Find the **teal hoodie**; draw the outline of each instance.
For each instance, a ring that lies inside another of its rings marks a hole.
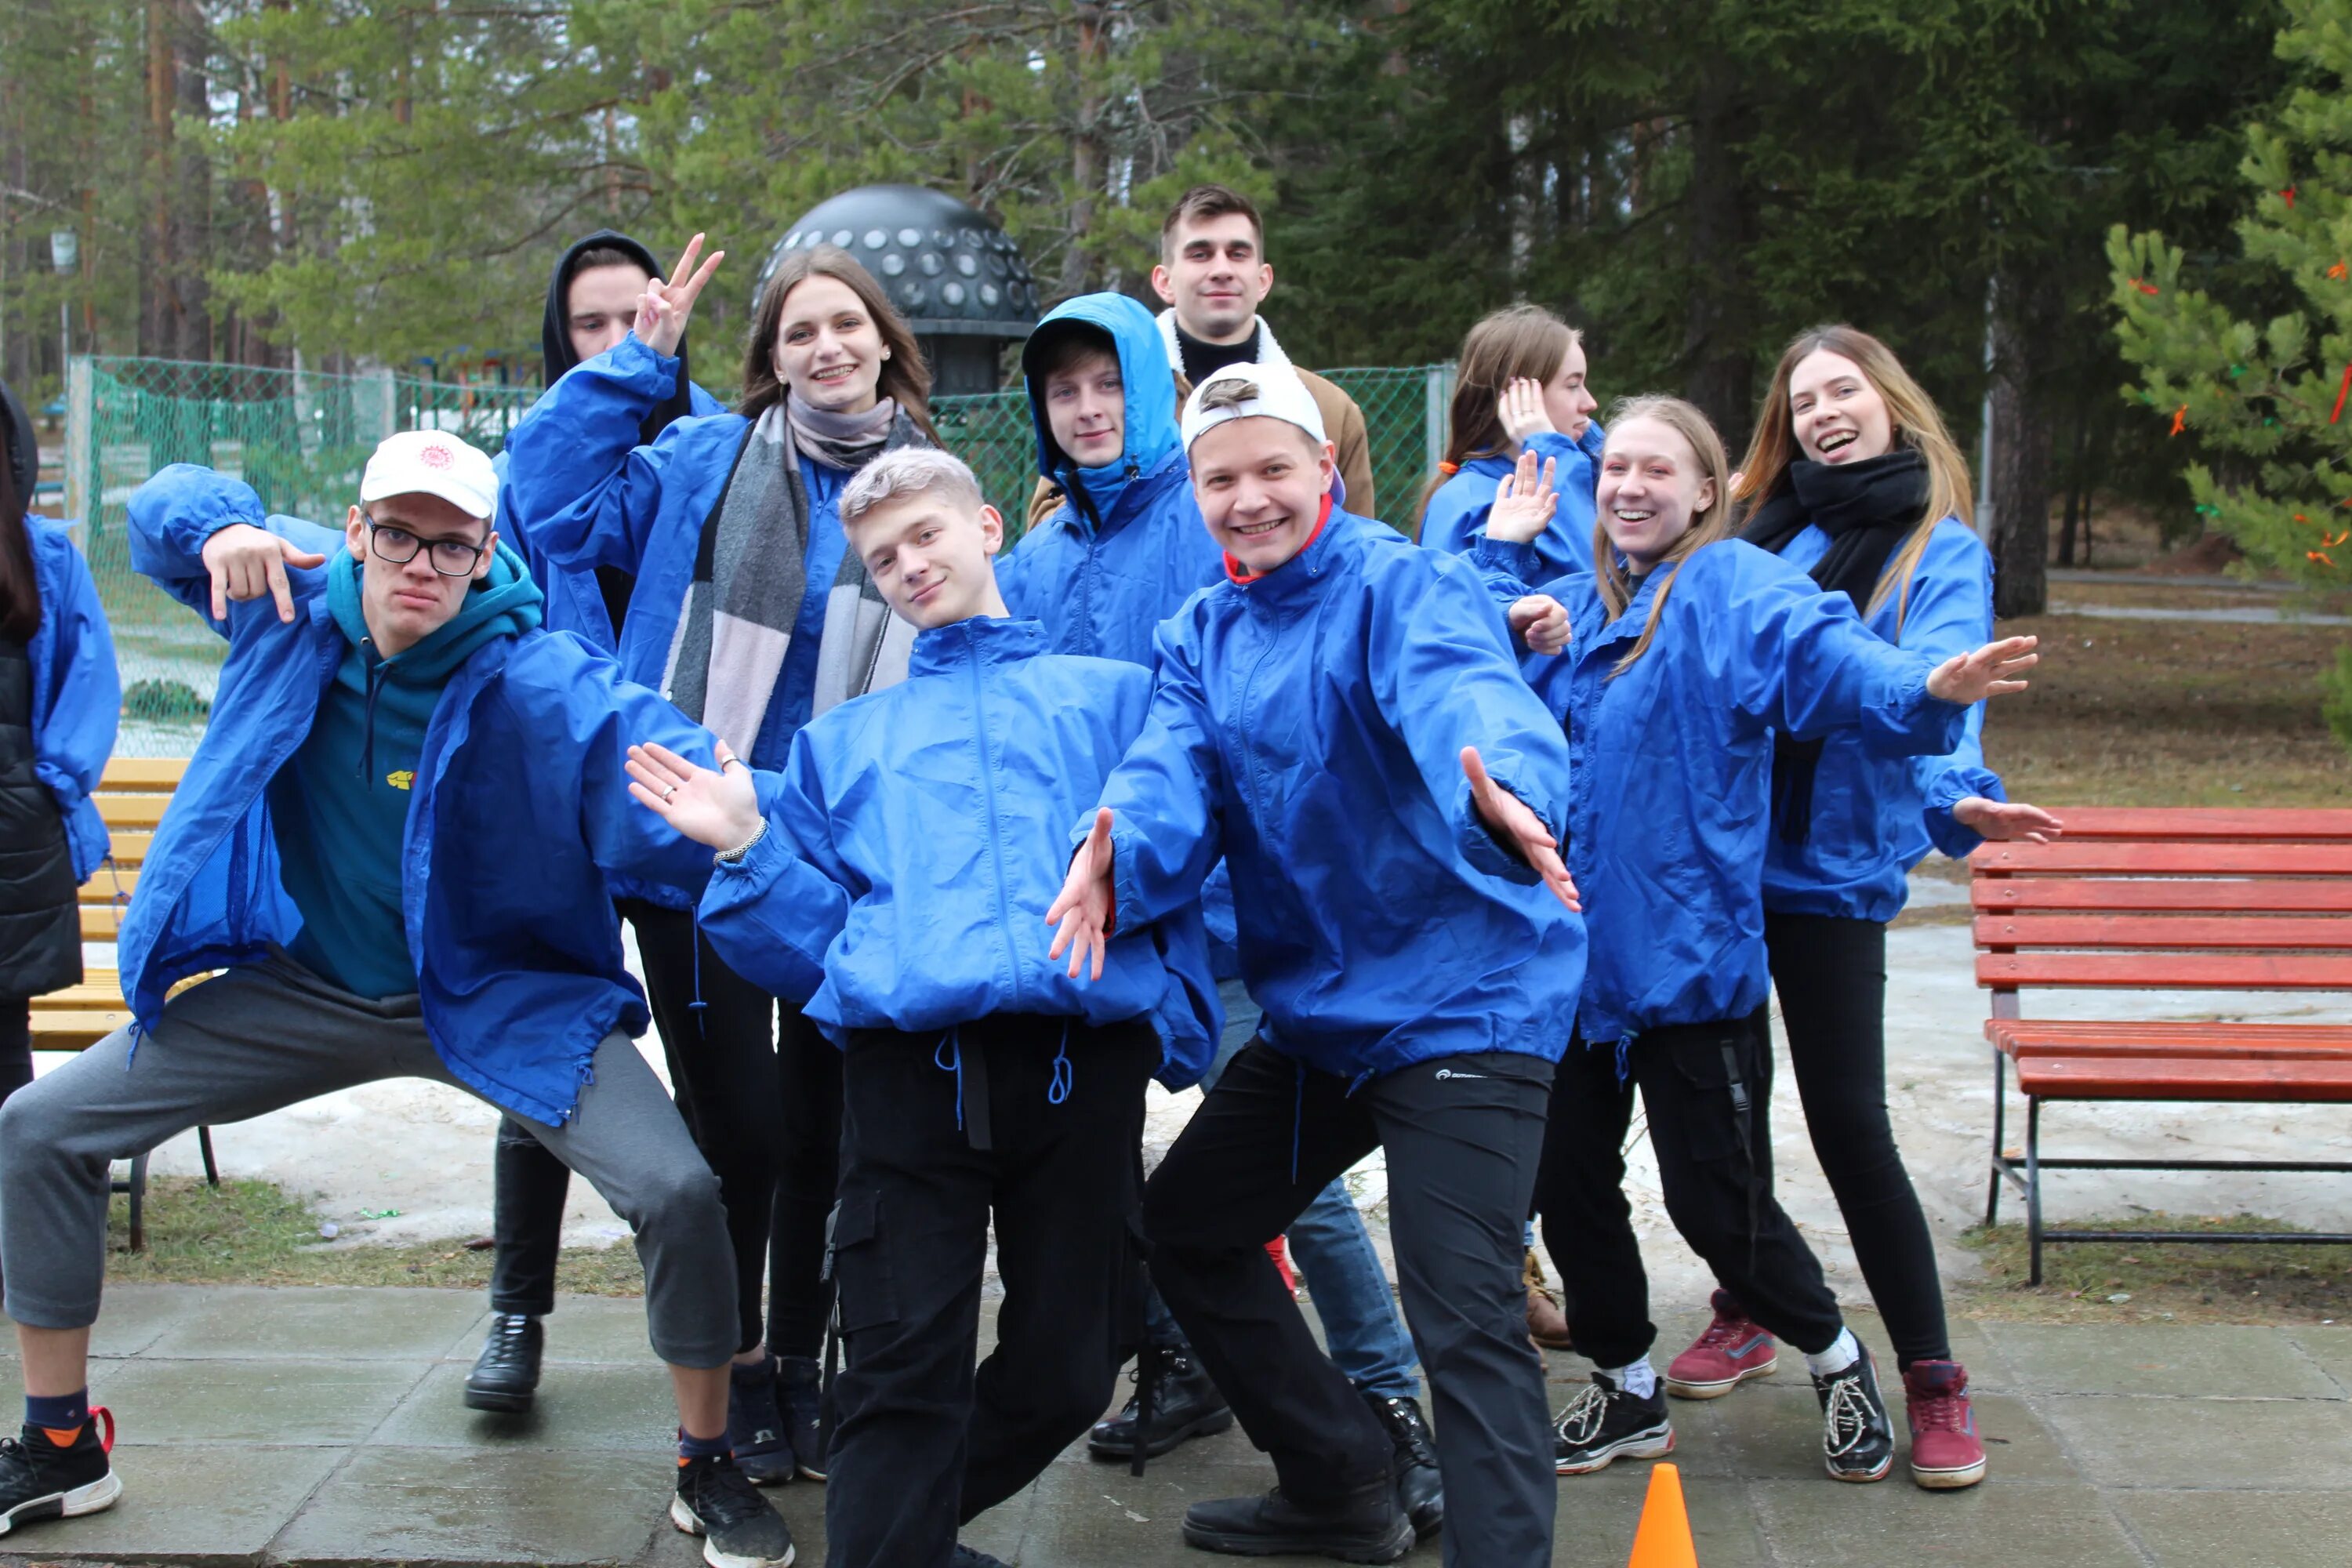
[[[362,613],[359,561],[346,550],[336,552],[329,569],[328,610],[348,645],[306,740],[269,784],[268,802],[283,887],[303,919],[289,952],[302,964],[354,994],[377,999],[416,992],[418,980],[404,934],[401,863],[415,773],[430,719],[446,683],[484,643],[539,627],[543,599],[520,556],[501,542],[487,578],[471,588],[453,619],[390,660],[377,658]]]

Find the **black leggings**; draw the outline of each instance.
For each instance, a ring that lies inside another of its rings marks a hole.
[[[32,1081],[33,1075],[29,1025],[30,999],[0,996],[0,1103],[5,1103],[8,1097]]]
[[[740,1352],[761,1342],[761,1285],[769,1287],[765,1342],[779,1355],[818,1354],[832,1290],[822,1276],[824,1221],[835,1188],[842,1093],[839,1053],[800,1014],[732,972],[695,930],[691,913],[627,900],[621,906],[635,931],[650,1003],[682,1114],[720,1184],[737,1268]],[[497,1153],[497,1264],[491,1290],[494,1310],[541,1313],[552,1310],[555,1263],[569,1173],[525,1132],[502,1125]]]
[[[1886,1104],[1885,1045],[1885,926],[1880,922],[1828,916],[1767,913],[1766,942],[1798,1089],[1815,1152],[1842,1211],[1864,1280],[1885,1322],[1900,1366],[1951,1358],[1932,1236],[1895,1142]]]

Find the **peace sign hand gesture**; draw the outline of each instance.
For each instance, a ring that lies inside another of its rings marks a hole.
[[[1514,470],[1501,480],[1486,524],[1486,534],[1492,540],[1514,543],[1528,543],[1540,536],[1556,512],[1558,497],[1553,486],[1557,467],[1556,459],[1545,458],[1539,468],[1534,451],[1522,449]]]
[[[1572,912],[1582,912],[1576,888],[1558,851],[1558,840],[1527,805],[1491,779],[1475,747],[1465,747],[1459,758],[1471,784],[1474,808],[1493,835],[1533,867],[1562,903]]]
[[[666,357],[676,354],[697,300],[726,253],[717,250],[697,268],[696,264],[706,237],[697,232],[668,275],[670,281],[651,280],[640,299],[632,331],[647,346]]]

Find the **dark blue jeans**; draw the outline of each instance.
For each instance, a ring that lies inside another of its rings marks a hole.
[[[1421,1386],[1412,1346],[1399,1318],[1383,1267],[1343,1178],[1328,1184],[1286,1231],[1289,1256],[1307,1278],[1331,1360],[1360,1391],[1381,1397],[1420,1397]],[[1204,1079],[1203,1089],[1213,1085],[1234,1056],[1255,1036],[1260,1013],[1238,981],[1227,980],[1219,986],[1228,1019],[1218,1054]],[[1183,1348],[1184,1337],[1154,1289],[1146,1301],[1147,1329],[1152,1344]]]

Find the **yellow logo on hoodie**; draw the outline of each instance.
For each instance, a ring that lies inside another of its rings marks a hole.
[[[386,775],[386,782],[392,786],[400,790],[406,791],[412,789],[415,775],[412,770],[397,770]]]

